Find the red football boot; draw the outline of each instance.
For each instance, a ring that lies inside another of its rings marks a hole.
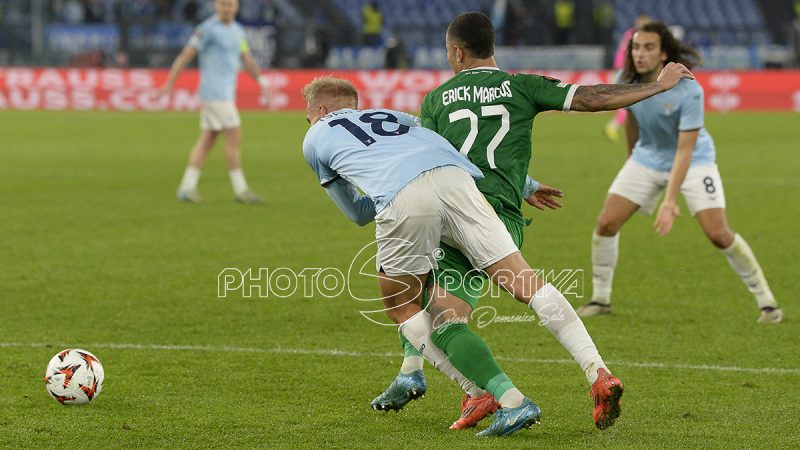
[[[452,429],[462,429],[474,427],[484,418],[498,410],[501,406],[499,402],[487,391],[484,395],[474,398],[464,393],[461,408],[461,417],[448,428]]]
[[[598,378],[591,388],[590,395],[594,400],[593,418],[597,428],[602,430],[612,426],[621,413],[621,398],[624,389],[620,380],[603,368],[597,370]]]

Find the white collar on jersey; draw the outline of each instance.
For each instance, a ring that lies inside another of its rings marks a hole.
[[[484,67],[478,67],[463,69],[461,72],[477,70],[495,70],[499,71],[501,69],[498,67],[482,66]]]

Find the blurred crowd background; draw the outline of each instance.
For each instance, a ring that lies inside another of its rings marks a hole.
[[[447,24],[461,12],[479,10],[491,16],[498,32],[498,63],[509,69],[610,69],[619,39],[641,13],[669,24],[675,33],[704,53],[706,68],[775,68],[800,66],[800,0],[281,0],[240,0],[239,21],[246,26],[252,53],[263,67],[368,68],[446,68],[444,34]],[[213,0],[0,0],[0,66],[145,67],[167,67],[189,38],[193,27],[213,13]]]

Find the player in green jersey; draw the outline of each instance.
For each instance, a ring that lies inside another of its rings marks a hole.
[[[691,72],[679,63],[666,66],[657,81],[649,84],[577,86],[534,75],[510,74],[499,70],[494,59],[494,30],[488,17],[480,13],[465,13],[453,20],[448,28],[446,43],[449,64],[456,75],[426,96],[423,102],[421,116],[423,125],[440,133],[482,170],[485,177],[477,185],[521,246],[524,221],[521,211],[522,198],[533,202],[534,183],[527,175],[531,152],[532,122],[537,113],[548,110],[601,111],[618,109],[672,88],[681,78],[693,78]],[[452,364],[492,396],[466,395],[462,403],[462,417],[452,428],[473,426],[490,411],[490,396],[499,400],[504,410],[513,409],[522,396],[496,362],[487,345],[466,324],[480,294],[483,280],[459,252],[443,244],[444,258],[439,261],[428,309],[436,328],[432,339],[450,358]],[[596,348],[569,303],[563,302],[566,320],[552,320],[553,315],[537,309],[536,303],[532,301],[527,305],[539,315],[541,322],[572,355],[581,366],[590,385],[595,404],[593,415],[596,426],[602,429],[611,426],[620,412],[621,382],[606,369],[587,364],[586,352],[596,352]],[[404,343],[405,357],[398,379],[417,373],[421,376],[422,360],[410,345]],[[392,386],[372,404],[386,398]]]

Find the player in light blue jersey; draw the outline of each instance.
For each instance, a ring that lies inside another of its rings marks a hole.
[[[666,191],[654,223],[657,233],[663,236],[668,233],[679,214],[679,208],[676,203],[679,192],[683,194],[688,207],[713,245],[720,249],[755,298],[761,311],[758,323],[776,323],[782,321],[783,315],[769,287],[762,270],[747,242],[729,228],[725,210],[725,198],[721,179],[715,160],[714,142],[704,127],[704,95],[702,87],[694,80],[683,79],[673,90],[662,93],[629,107],[626,129],[630,156],[611,186],[592,239],[593,295],[590,303],[578,309],[578,315],[585,316],[611,313],[611,286],[618,253],[619,231],[625,222],[638,210],[650,214],[655,210],[660,193]],[[639,27],[635,33],[628,50],[623,81],[634,83],[645,83],[654,80],[667,62],[680,62],[689,67],[700,58],[697,53],[677,40],[664,23],[649,23]]]
[[[200,125],[201,133],[190,154],[189,161],[177,193],[178,200],[196,203],[202,202],[197,186],[202,168],[219,134],[225,139],[224,153],[235,198],[239,203],[258,204],[263,201],[249,189],[241,167],[241,122],[235,102],[235,96],[240,62],[244,62],[244,68],[258,83],[262,91],[263,98],[268,99],[268,82],[251,56],[243,27],[234,20],[238,9],[238,0],[213,0],[216,14],[203,22],[197,27],[188,43],[173,63],[165,85],[159,91],[160,97],[170,93],[179,74],[195,57],[199,57],[200,81],[198,91],[202,104]]]
[[[591,338],[569,303],[556,288],[540,279],[523,258],[506,227],[473,182],[483,177],[480,170],[456,150],[447,140],[430,130],[420,127],[417,119],[404,113],[388,110],[357,110],[358,93],[348,81],[322,76],[302,89],[308,105],[307,118],[311,126],[302,145],[305,158],[336,205],[355,223],[363,225],[375,219],[377,247],[376,267],[386,315],[399,327],[399,332],[435,367],[457,382],[471,395],[485,395],[485,386],[477,386],[458,371],[432,340],[433,324],[430,315],[421,308],[421,296],[430,271],[437,268],[437,251],[441,241],[461,251],[472,265],[519,300],[530,304],[556,335],[569,334],[587,366],[606,368]],[[519,397],[519,403],[500,409],[493,424],[478,435],[486,436],[510,434],[539,422],[540,409],[516,388],[510,388],[506,394]],[[473,353],[477,362],[484,353]]]
[[[306,135],[303,146],[305,158],[317,175],[323,187],[329,187],[328,192],[337,193],[342,185],[358,186],[365,194],[358,210],[349,210],[346,203],[336,202],[357,223],[362,224],[368,223],[388,205],[399,191],[423,172],[439,167],[452,165],[461,168],[474,178],[483,178],[481,171],[458,152],[454,152],[451,144],[433,131],[420,126],[420,120],[416,117],[405,113],[381,109],[363,110],[344,108],[331,112],[319,119],[319,125],[311,128]],[[403,136],[403,139],[382,139],[380,145],[376,145],[380,136]],[[363,214],[362,206],[369,206],[369,214]]]

